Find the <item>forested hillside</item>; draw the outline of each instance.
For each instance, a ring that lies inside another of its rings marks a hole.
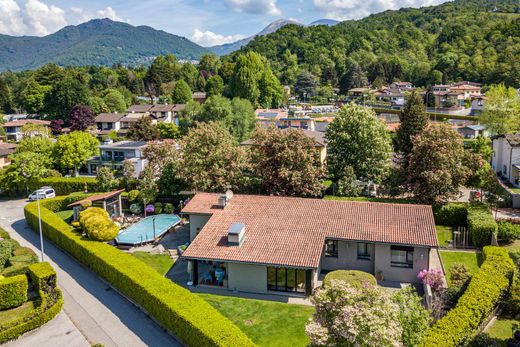
[[[307,70],[321,79],[321,83],[344,87],[349,78],[342,78],[355,63],[359,64],[371,84],[379,85],[397,80],[408,80],[419,86],[458,80],[471,80],[488,84],[502,82],[516,87],[520,86],[520,3],[516,0],[458,0],[437,6],[415,9],[404,9],[376,14],[357,21],[346,21],[331,27],[305,27],[289,25],[267,36],[258,36],[247,45],[230,57],[252,50],[265,56],[271,63],[273,69],[284,84],[294,85],[298,70]]]
[[[197,59],[203,54],[209,52],[204,48],[199,46],[185,38],[171,34],[145,26],[136,27],[128,24],[107,19],[96,19],[76,26],[68,26],[53,34],[42,37],[16,37],[4,35],[0,35],[0,70],[22,70],[36,68],[50,62],[63,66],[77,66],[96,65],[110,66],[114,64],[137,65],[149,62],[156,56],[168,54],[174,54],[180,59]]]

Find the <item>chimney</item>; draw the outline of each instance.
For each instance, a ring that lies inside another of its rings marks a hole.
[[[245,238],[245,224],[241,223],[232,223],[228,230],[228,246],[241,246]]]
[[[220,208],[225,208],[230,200],[231,200],[234,194],[233,193],[231,190],[227,190],[225,194],[220,195],[218,198],[217,206],[222,207]]]

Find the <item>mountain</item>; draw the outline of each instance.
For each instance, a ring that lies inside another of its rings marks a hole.
[[[75,26],[68,26],[63,28],[55,33],[42,37],[27,36],[19,37],[0,35],[0,70],[12,70],[16,71],[35,68],[51,61],[61,66],[82,65],[105,65],[109,66],[118,63],[129,65],[141,64],[149,61],[158,55],[172,53],[180,59],[196,59],[209,51],[185,38],[146,26],[133,26],[129,24],[108,19],[95,19]]]
[[[314,21],[307,26],[315,26],[320,25],[333,26],[339,23],[339,21],[331,19],[322,19]]]
[[[285,26],[275,32],[252,40],[245,46],[230,55],[231,60],[239,54],[254,51],[266,57],[274,71],[283,84],[294,85],[298,69],[312,72],[321,83],[339,87],[341,92],[345,92],[350,86],[364,83],[365,78],[375,86],[385,85],[397,80],[408,81],[420,86],[468,80],[487,84],[501,83],[518,88],[520,84],[520,3],[516,0],[456,0],[434,6],[385,11],[357,20],[347,20],[332,26]],[[364,74],[357,74],[354,82],[347,71],[358,64]],[[294,55],[294,59],[287,60],[287,51]],[[299,66],[294,66],[295,60]]]
[[[264,36],[269,34],[275,32],[286,25],[293,24],[301,26],[303,24],[292,20],[280,19],[273,22],[266,26],[263,30],[256,34],[252,36],[230,43],[209,47],[208,48],[210,51],[219,56],[225,55],[233,52],[248,44],[252,40],[257,36]]]

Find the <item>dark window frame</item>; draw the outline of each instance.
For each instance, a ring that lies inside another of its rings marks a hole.
[[[338,240],[328,239],[326,239],[325,242],[325,256],[327,257],[334,258],[338,258]],[[332,249],[329,249],[329,245],[332,246]]]
[[[406,268],[413,268],[414,251],[414,247],[402,246],[391,246],[391,267]],[[402,251],[406,252],[405,258],[405,262],[392,260],[392,251]]]
[[[274,267],[268,266],[266,271],[267,277],[267,288],[269,291],[273,291],[293,293],[306,293],[306,275],[304,269],[291,268],[283,267]],[[278,275],[278,270],[282,271],[283,269],[285,280],[285,285],[282,286],[278,284],[279,280]],[[293,286],[291,289],[288,289],[288,276],[289,270],[294,273]],[[274,284],[270,284],[269,277],[270,271],[274,271]],[[298,274],[300,274],[301,283],[303,283],[303,288],[298,288]]]
[[[357,243],[357,259],[360,260],[371,260],[371,255],[369,251],[369,244],[367,243],[363,243],[359,242],[361,243]],[[365,251],[364,253],[360,253],[360,246],[363,245],[364,245]]]

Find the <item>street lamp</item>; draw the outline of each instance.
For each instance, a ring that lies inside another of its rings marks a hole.
[[[43,243],[42,224],[41,220],[40,203],[40,195],[37,191],[36,193],[37,202],[38,212],[39,232],[40,236],[41,254],[41,260],[43,263],[44,259],[44,248]]]

